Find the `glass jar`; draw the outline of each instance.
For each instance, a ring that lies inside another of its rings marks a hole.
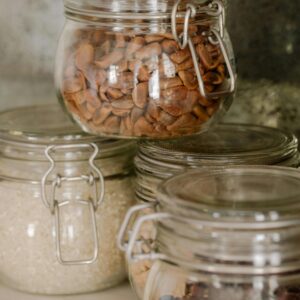
[[[188,1],[162,0],[156,1],[80,0],[65,0],[65,14],[67,20],[59,44],[56,63],[56,84],[58,97],[72,117],[85,131],[98,135],[123,137],[168,138],[196,133],[204,130],[230,107],[235,86],[235,71],[232,47],[225,26],[225,10],[222,0],[194,0]]]
[[[283,300],[300,299],[300,258],[299,253],[300,223],[299,219],[300,179],[300,171],[282,167],[239,166],[226,168],[214,168],[203,170],[193,170],[168,180],[160,187],[158,194],[158,213],[140,218],[136,223],[128,246],[127,257],[128,261],[138,261],[146,259],[155,261],[148,278],[143,300],[188,300],[219,300],[223,299],[248,300]],[[150,254],[132,252],[141,226],[146,220],[156,221],[156,246]]]
[[[136,177],[136,184],[135,188],[136,198],[140,205],[130,210],[120,231],[118,240],[119,246],[122,251],[126,251],[128,236],[130,234],[132,226],[132,221],[140,216],[150,214],[154,212],[157,199],[156,194],[157,188],[162,181],[174,175],[182,172],[187,168],[194,168],[216,166],[236,165],[240,164],[247,165],[276,165],[297,168],[300,164],[297,139],[290,132],[266,127],[251,125],[222,124],[200,135],[167,141],[143,141],[139,143],[138,152],[135,159]],[[132,284],[140,299],[143,299],[144,288],[148,274],[152,265],[151,261],[140,261],[138,262],[129,264],[129,271],[131,275]],[[155,235],[155,231],[151,222],[147,222],[141,229],[139,238],[148,240],[148,250],[143,245],[143,251],[151,251]]]
[[[118,249],[115,240],[118,230],[126,212],[134,202],[132,182],[133,157],[135,153],[135,144],[129,141],[120,141],[109,139],[102,139],[84,134],[67,119],[59,106],[40,106],[11,110],[0,114],[0,212],[1,239],[0,248],[0,271],[1,281],[17,289],[31,293],[46,294],[73,294],[90,292],[114,286],[127,278],[123,254]]]

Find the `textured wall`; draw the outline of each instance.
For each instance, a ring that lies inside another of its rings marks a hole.
[[[299,19],[300,4],[299,0],[286,1],[282,0],[261,0],[257,1],[245,0],[229,0],[228,26],[232,37],[236,53],[238,59],[239,73],[241,77],[253,80],[264,78],[273,80],[278,82],[287,81],[300,84],[300,65],[299,61],[300,47],[300,17]]]
[[[0,0],[0,58],[0,63],[1,75],[6,77],[11,76],[33,76],[38,74],[39,77],[50,77],[53,67],[53,55],[55,52],[57,39],[60,29],[63,24],[63,15],[62,0]]]

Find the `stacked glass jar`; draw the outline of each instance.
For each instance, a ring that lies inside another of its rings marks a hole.
[[[136,148],[133,142],[99,138],[84,134],[68,120],[59,106],[42,106],[16,109],[0,113],[0,212],[1,235],[0,252],[0,271],[1,281],[17,289],[31,293],[55,295],[84,293],[106,288],[119,284],[127,277],[123,255],[118,249],[114,238],[117,234],[126,212],[134,202],[134,193],[132,183],[133,159]]]
[[[182,174],[165,181],[157,193],[158,205],[156,213],[139,218],[133,230],[127,251],[127,259],[132,262],[149,261],[154,262],[149,275],[143,300],[215,300],[232,299],[239,300],[300,299],[300,261],[299,244],[300,224],[299,220],[300,174],[298,170],[280,167],[238,166],[223,168],[199,169]],[[138,237],[143,225],[149,221],[156,221],[156,244],[148,254],[141,251],[148,240],[141,241]]]
[[[166,141],[146,141],[140,142],[135,160],[136,176],[136,199],[140,204],[132,208],[128,213],[119,234],[118,243],[121,250],[127,251],[127,242],[132,232],[132,221],[142,216],[151,214],[156,211],[157,199],[157,190],[160,184],[174,175],[182,173],[189,169],[199,168],[203,170],[213,167],[220,167],[224,168],[235,165],[270,165],[297,168],[300,164],[298,148],[298,142],[295,136],[287,131],[252,125],[222,124],[205,133],[195,136]],[[153,264],[150,260],[129,261],[128,267],[131,281],[139,299],[143,299],[145,286]],[[145,222],[140,230],[139,235],[140,248],[136,248],[136,251],[146,254],[152,251],[156,241],[156,232],[152,222]]]
[[[246,171],[241,168],[209,172],[204,169],[167,182],[159,197],[164,199],[157,203],[157,186],[161,181],[190,167],[196,168],[210,165],[255,164],[298,166],[297,139],[288,133],[260,127],[236,125],[220,125],[213,131],[206,132],[230,106],[236,86],[236,79],[233,52],[225,24],[225,8],[222,0],[127,0],[65,0],[66,24],[58,47],[56,69],[56,86],[59,99],[70,116],[85,131],[102,137],[89,136],[76,131],[60,120],[59,109],[48,107],[14,111],[4,113],[0,118],[4,125],[0,134],[2,154],[0,162],[2,183],[0,188],[12,201],[2,201],[0,220],[7,230],[3,234],[0,257],[2,278],[8,283],[20,289],[36,293],[63,294],[90,292],[118,284],[125,278],[125,266],[115,238],[126,210],[131,207],[118,236],[119,247],[127,252],[132,281],[140,297],[146,299],[203,299],[211,289],[210,282],[204,275],[220,265],[220,273],[224,274],[227,259],[239,254],[237,248],[229,256],[225,255],[231,240],[227,232],[215,243],[202,249],[205,239],[216,238],[226,222],[232,224],[228,228],[243,232],[242,218],[250,211],[249,206],[239,211],[233,222],[229,221],[231,205],[238,205],[244,198],[237,185],[218,174],[232,175],[245,185],[246,194],[253,188],[253,204],[259,206],[260,192],[254,185],[254,179],[263,186],[263,175],[275,180],[281,171]],[[134,198],[130,177],[135,145],[130,141],[115,140],[110,138],[180,139],[173,141],[142,142],[136,159],[137,181],[136,196],[143,206],[133,207]],[[213,255],[202,258],[199,277],[186,275],[195,255],[199,260],[207,249]],[[128,234],[131,238],[126,242],[126,231],[132,216],[142,208],[142,216]],[[225,193],[227,204],[215,210],[214,201],[222,187]],[[286,220],[280,215],[279,226],[297,226],[294,215]],[[198,215],[196,187],[205,198]],[[195,211],[186,209],[182,215],[177,206],[185,208],[180,199],[191,203]],[[290,170],[296,180],[285,185],[282,193],[292,189],[299,178]],[[152,220],[167,220],[167,224],[154,226]],[[238,192],[232,202],[228,201],[229,191]],[[271,218],[276,217],[284,211],[278,206]],[[220,217],[218,230],[213,232],[215,219]],[[180,235],[195,242],[191,245],[185,240],[181,243]],[[168,265],[161,267],[162,262],[176,265],[176,272]],[[232,261],[247,266],[248,259]],[[203,225],[211,235],[197,231]],[[258,211],[265,221],[265,208]],[[256,223],[249,215],[249,226]],[[275,183],[274,194],[281,189]],[[271,186],[270,180],[266,180],[265,188]],[[224,251],[212,251],[225,246]],[[291,191],[289,198],[298,196]],[[202,133],[191,138],[182,137]],[[159,259],[153,266],[152,258]],[[295,268],[286,268],[294,273]],[[263,254],[258,260],[267,258]],[[33,111],[36,118],[32,120]]]

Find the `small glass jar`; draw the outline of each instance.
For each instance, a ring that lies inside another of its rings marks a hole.
[[[234,166],[227,168],[214,168],[203,170],[193,170],[168,180],[160,187],[158,194],[158,212],[141,218],[135,224],[127,251],[127,260],[136,262],[147,259],[155,261],[148,278],[143,300],[188,300],[221,300],[225,299],[246,300],[283,300],[300,299],[300,257],[299,253],[300,223],[299,219],[300,203],[300,175],[299,171],[284,167]],[[132,251],[134,250],[141,225],[148,220],[156,221],[156,247],[149,253]]]
[[[102,139],[84,134],[68,120],[59,106],[41,106],[11,110],[0,114],[0,218],[1,236],[0,251],[0,277],[3,282],[17,289],[31,293],[46,294],[73,294],[90,292],[110,287],[122,282],[126,277],[126,272],[123,254],[118,250],[115,237],[126,212],[134,202],[134,193],[132,183],[133,158],[135,153],[135,143],[128,141],[120,141],[109,139]]]
[[[130,210],[119,234],[119,248],[126,252],[126,241],[132,225],[128,225],[131,219],[133,220],[139,216],[153,213],[157,199],[156,194],[157,189],[160,183],[173,175],[181,173],[187,168],[192,168],[233,165],[276,165],[297,168],[300,164],[298,148],[298,142],[294,135],[286,131],[265,127],[252,125],[222,124],[215,128],[200,135],[175,140],[165,141],[143,141],[139,143],[138,152],[135,159],[136,177],[136,184],[135,188],[136,198],[140,205],[134,209]],[[152,265],[150,261],[142,261],[129,264],[129,271],[131,275],[132,284],[140,299],[143,299],[144,288],[148,274]],[[155,230],[149,221],[141,228],[140,235],[140,239],[147,239],[149,246],[147,251],[151,251],[155,234]]]
[[[204,130],[230,107],[235,86],[235,71],[232,47],[225,26],[225,9],[222,1],[216,0],[167,1],[161,0],[125,1],[65,0],[65,14],[67,20],[59,44],[56,63],[56,84],[58,97],[76,122],[87,132],[98,135],[124,137],[166,138],[193,134]]]

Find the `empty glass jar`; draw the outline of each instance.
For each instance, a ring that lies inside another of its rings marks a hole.
[[[299,219],[300,203],[300,172],[289,168],[277,167],[239,166],[241,167],[215,168],[203,170],[194,170],[167,180],[159,189],[157,213],[142,217],[135,224],[128,247],[127,254],[128,261],[136,262],[144,260],[154,261],[146,285],[144,300],[221,300],[225,299],[246,300],[283,300],[300,299],[300,257],[299,253],[300,223]],[[140,240],[136,243],[140,228],[148,220],[155,221],[157,231],[155,245],[150,253],[136,252],[143,248],[140,244],[146,242]]]
[[[110,287],[119,284],[127,277],[123,254],[118,250],[115,238],[126,212],[134,202],[134,194],[132,182],[133,157],[135,153],[135,144],[129,141],[120,141],[85,135],[65,117],[59,106],[42,106],[17,109],[0,113],[0,229],[1,234],[0,251],[0,275],[1,281],[15,288],[32,293],[56,295],[61,294],[73,294],[90,292]]]
[[[65,13],[67,21],[59,43],[56,66],[56,82],[58,97],[76,122],[87,132],[103,136],[165,138],[193,134],[204,130],[229,108],[235,88],[235,71],[232,47],[225,26],[225,9],[222,1],[217,0],[185,1],[165,0],[154,1],[119,1],[65,0]]]
[[[220,124],[219,126],[203,134],[191,137],[185,137],[177,140],[159,141],[143,141],[139,143],[138,152],[135,159],[136,177],[136,186],[135,188],[136,198],[140,205],[134,208],[129,211],[119,234],[119,247],[126,252],[126,230],[130,233],[132,229],[132,225],[126,225],[139,216],[153,213],[157,199],[156,191],[160,183],[173,175],[181,173],[187,168],[205,168],[213,166],[223,166],[243,164],[244,165],[276,165],[297,168],[299,164],[298,142],[294,135],[286,131],[266,127],[251,125],[225,124]],[[129,271],[131,275],[131,282],[139,298],[143,299],[144,289],[148,275],[152,265],[152,261],[141,261],[129,263]],[[146,222],[141,229],[139,238],[147,240],[148,249],[144,244],[143,249],[144,252],[151,250],[155,236],[155,231],[151,222]]]

